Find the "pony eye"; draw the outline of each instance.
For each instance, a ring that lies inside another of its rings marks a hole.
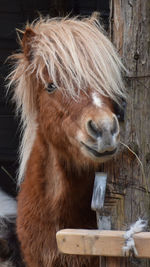
[[[53,93],[57,88],[53,83],[49,83],[46,88],[46,89],[48,93]]]

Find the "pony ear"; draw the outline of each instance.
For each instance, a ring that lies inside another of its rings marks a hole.
[[[33,40],[36,35],[34,31],[30,28],[27,28],[24,33],[22,41],[22,45],[24,54],[26,58],[30,61],[31,61],[33,53],[32,50],[32,44]]]
[[[100,13],[97,11],[93,11],[95,12],[92,12],[90,19],[91,24],[92,23],[99,20],[100,18]]]
[[[97,24],[99,24],[100,17],[100,13],[96,11],[94,12],[92,12],[91,16],[83,19],[83,21],[84,21],[92,25]]]

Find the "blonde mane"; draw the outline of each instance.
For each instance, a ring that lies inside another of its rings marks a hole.
[[[31,54],[31,60],[27,60],[23,52],[15,55],[16,65],[9,77],[10,81],[9,86],[13,85],[14,95],[14,99],[17,105],[17,110],[21,112],[22,124],[22,141],[20,151],[20,168],[18,181],[21,182],[24,176],[26,166],[36,134],[36,130],[38,126],[36,122],[36,109],[34,103],[34,97],[36,93],[36,86],[34,86],[33,75],[34,72],[35,80],[43,83],[43,86],[47,86],[48,81],[44,70],[56,86],[66,94],[76,99],[80,96],[80,90],[85,91],[89,88],[91,88],[103,95],[106,95],[117,102],[119,97],[125,97],[124,88],[121,76],[121,72],[123,66],[113,46],[109,40],[105,35],[97,19],[93,16],[85,19],[71,18],[39,19],[26,27],[30,28],[35,34],[30,42]]]

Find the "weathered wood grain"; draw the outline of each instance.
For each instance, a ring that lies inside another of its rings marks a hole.
[[[131,148],[135,152],[136,152],[142,162],[146,179],[143,178],[141,167],[134,155],[131,154],[127,149],[120,145],[120,152],[116,158],[116,159],[103,165],[102,171],[108,172],[108,181],[107,196],[105,205],[105,209],[108,215],[110,215],[112,219],[112,229],[121,230],[126,229],[129,225],[140,217],[148,219],[150,222],[150,0],[110,0],[110,37],[121,56],[125,65],[128,70],[128,74],[125,74],[125,82],[128,93],[127,106],[125,121],[121,127],[121,140]],[[146,267],[150,266],[150,260],[141,260],[127,259],[123,260],[116,259],[116,265],[121,267],[126,266],[131,267],[135,266]],[[102,259],[101,267],[109,266],[107,259]]]

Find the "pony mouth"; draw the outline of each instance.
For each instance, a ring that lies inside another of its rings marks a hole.
[[[106,151],[102,153],[101,153],[97,151],[85,144],[86,143],[81,142],[81,143],[86,149],[88,151],[93,155],[98,158],[108,156],[114,155],[116,153],[117,149],[116,147],[114,150],[110,151]]]

